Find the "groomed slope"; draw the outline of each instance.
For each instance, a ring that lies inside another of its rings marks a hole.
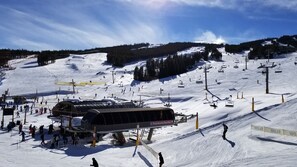
[[[112,96],[129,100],[141,100],[148,107],[162,107],[167,101],[169,95],[171,107],[177,112],[189,115],[199,113],[199,130],[195,130],[195,119],[191,119],[177,126],[161,128],[154,131],[153,140],[149,145],[158,152],[162,152],[165,162],[165,166],[251,166],[295,166],[295,160],[297,153],[296,148],[297,142],[296,138],[270,134],[251,130],[251,125],[263,126],[291,130],[296,130],[297,114],[296,98],[297,80],[295,75],[297,68],[292,61],[297,55],[296,53],[284,56],[274,60],[276,64],[280,64],[283,72],[278,74],[272,70],[270,76],[270,93],[265,95],[265,76],[256,68],[267,60],[249,60],[248,69],[243,71],[245,65],[244,60],[246,53],[240,54],[226,54],[222,48],[224,62],[200,62],[200,64],[211,64],[213,68],[209,69],[208,77],[209,91],[205,91],[205,85],[194,82],[200,79],[204,80],[204,72],[197,67],[185,74],[148,82],[138,82],[133,80],[133,68],[145,62],[138,62],[122,68],[115,68],[105,63],[106,54],[73,55],[69,58],[57,60],[56,63],[41,67],[37,66],[35,58],[16,60],[11,64],[17,69],[7,72],[0,88],[1,93],[8,89],[11,95],[39,94],[42,99],[48,101],[48,107],[52,107],[60,100],[69,98],[94,99],[100,99]],[[38,127],[43,124],[47,127],[51,122],[46,116],[33,113],[27,117],[28,124],[23,127],[27,135],[25,142],[20,142],[21,138],[16,129],[9,133],[0,130],[1,159],[1,163],[8,167],[17,166],[70,166],[74,164],[78,166],[89,166],[92,157],[96,157],[100,166],[116,167],[139,166],[158,166],[158,161],[144,147],[139,146],[135,153],[133,143],[129,143],[125,146],[111,146],[112,135],[105,136],[104,141],[100,141],[95,148],[90,148],[89,144],[76,146],[71,145],[54,149],[49,149],[40,145],[40,139],[38,135],[35,139],[31,138],[28,132],[28,126],[32,124]],[[71,82],[72,78],[76,83],[83,82],[99,82],[104,84],[87,85],[75,87],[76,93],[72,95],[72,85],[58,85],[57,82]],[[222,122],[226,123],[229,127],[227,134],[228,141],[222,140]],[[231,96],[235,107],[225,107],[226,98]],[[254,96],[256,113],[251,111],[251,100]],[[219,73],[218,69],[223,65],[228,66],[223,73]],[[215,109],[209,105],[215,100],[219,106]],[[181,80],[185,88],[177,88]],[[281,103],[281,95],[284,95],[285,103]],[[25,113],[21,113],[19,120],[23,120]],[[46,140],[50,142],[51,136],[46,134]],[[233,68],[238,58],[238,68]],[[5,123],[9,121],[10,117],[6,116]],[[130,132],[127,136],[134,134]],[[38,105],[33,109],[38,109]]]

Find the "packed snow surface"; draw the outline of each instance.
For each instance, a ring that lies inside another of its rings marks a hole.
[[[169,101],[175,113],[181,113],[189,116],[198,114],[199,119],[199,129],[196,129],[196,118],[188,119],[186,123],[181,123],[176,126],[155,129],[152,139],[147,145],[157,152],[162,152],[166,167],[229,166],[296,166],[297,148],[297,137],[268,133],[251,129],[250,125],[297,131],[297,80],[296,76],[297,66],[293,64],[297,53],[279,56],[282,58],[269,60],[281,66],[281,73],[275,73],[276,68],[269,69],[269,94],[265,93],[266,84],[265,80],[266,76],[262,73],[263,69],[258,69],[260,63],[265,64],[267,60],[249,60],[246,69],[245,60],[246,53],[238,54],[229,54],[220,49],[223,54],[223,61],[219,62],[210,61],[198,63],[196,67],[187,73],[148,82],[133,81],[133,71],[136,65],[144,65],[144,62],[139,62],[120,68],[116,68],[106,63],[106,54],[101,53],[84,55],[72,55],[68,58],[56,60],[55,63],[44,66],[37,66],[37,60],[34,56],[24,59],[18,59],[8,62],[15,70],[2,71],[5,75],[1,77],[0,90],[2,94],[8,89],[10,96],[22,95],[27,96],[39,95],[39,101],[32,110],[41,107],[40,101],[47,102],[41,106],[51,108],[60,100],[73,99],[88,100],[93,99],[116,98],[129,100],[142,101],[147,107],[163,107]],[[84,167],[91,165],[93,156],[98,162],[100,167],[117,167],[146,166],[153,167],[158,166],[158,160],[144,147],[140,144],[135,151],[135,144],[130,141],[123,146],[113,145],[111,134],[106,135],[95,147],[90,147],[90,144],[80,140],[78,145],[69,144],[65,146],[61,144],[58,148],[50,149],[48,145],[42,147],[38,131],[34,139],[30,136],[28,128],[30,124],[36,126],[45,125],[45,131],[53,121],[46,117],[50,114],[29,113],[23,129],[26,134],[26,140],[21,143],[21,137],[18,132],[18,126],[7,132],[6,127],[12,116],[4,116],[5,129],[0,130],[0,166],[11,167],[20,166],[45,167],[49,166],[53,167],[70,166]],[[199,68],[206,63],[213,68],[208,69],[207,77],[208,91],[205,90],[205,81],[204,68]],[[226,136],[228,140],[222,140],[223,122],[229,127]],[[126,139],[134,135],[135,131],[125,132]],[[14,120],[24,121],[24,112],[20,112],[20,117]],[[46,142],[50,142],[52,135],[45,134]],[[254,110],[252,113],[252,97],[255,101]],[[226,107],[228,100],[235,106]],[[75,84],[75,94],[73,94],[72,79]],[[193,48],[196,52],[202,48]],[[145,133],[144,141],[146,141],[147,133]],[[223,72],[217,72],[223,68]],[[211,107],[215,103],[217,107]],[[282,104],[282,95],[284,100]]]

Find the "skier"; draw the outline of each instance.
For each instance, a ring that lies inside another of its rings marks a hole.
[[[92,164],[89,166],[99,167],[98,163],[95,158],[92,158]]]
[[[223,123],[224,131],[223,132],[223,136],[222,136],[225,141],[226,139],[226,133],[228,129],[228,127],[229,126],[225,125],[225,123]]]
[[[159,164],[160,166],[158,167],[162,167],[163,163],[164,165],[164,160],[162,155],[160,151],[158,155],[159,155],[159,162],[160,160]]]

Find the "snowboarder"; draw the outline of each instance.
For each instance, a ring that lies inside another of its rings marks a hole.
[[[228,127],[229,126],[225,125],[225,123],[223,123],[224,131],[223,132],[223,136],[222,136],[225,141],[226,139],[226,133],[228,129]]]
[[[89,166],[99,167],[98,163],[95,158],[92,158],[92,164]]]
[[[160,151],[158,155],[159,155],[159,164],[160,166],[158,167],[162,167],[163,163],[164,165],[164,160],[162,155]]]

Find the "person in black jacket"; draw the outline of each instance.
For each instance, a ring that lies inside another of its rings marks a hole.
[[[32,138],[35,138],[36,127],[34,125],[32,129],[32,135],[31,133]]]
[[[41,139],[41,145],[45,145],[44,137],[44,133],[41,133],[40,137]]]
[[[22,140],[23,141],[25,141],[25,135],[24,131],[21,132]]]
[[[223,123],[223,129],[224,127],[223,135],[224,136],[222,136],[225,141],[226,139],[226,133],[228,129],[228,126],[224,124],[226,123]]]
[[[92,158],[92,164],[89,166],[99,167],[98,163],[95,158]]]
[[[162,167],[163,163],[164,165],[164,160],[162,155],[160,151],[158,155],[159,155],[159,164],[160,166],[158,167]]]

